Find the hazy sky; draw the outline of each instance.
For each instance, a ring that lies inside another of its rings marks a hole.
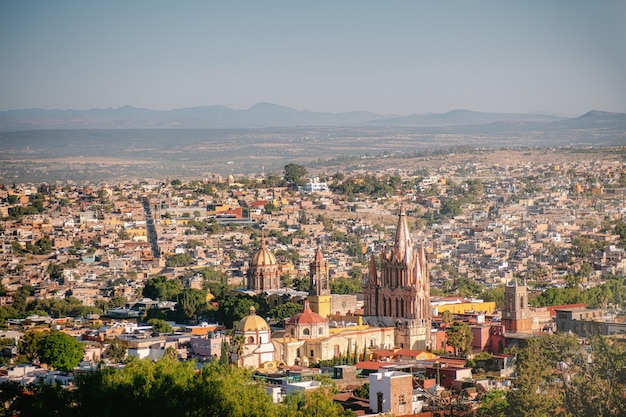
[[[31,108],[78,109],[117,107],[127,105],[163,110],[204,105],[222,104],[240,110],[262,101],[301,109],[335,112],[357,110],[402,114],[447,111],[460,108],[481,111],[525,112],[540,111],[576,115],[594,109],[626,113],[626,1],[531,0],[441,1],[289,0],[221,1],[99,0],[0,0],[0,110]]]

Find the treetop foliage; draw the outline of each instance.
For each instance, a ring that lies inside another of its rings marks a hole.
[[[23,416],[48,414],[52,412],[57,416],[118,417],[148,415],[156,417],[162,416],[255,417],[296,417],[313,416],[336,417],[354,415],[333,402],[327,391],[322,388],[315,393],[288,397],[283,404],[274,404],[270,396],[266,394],[263,385],[254,381],[248,371],[213,360],[197,373],[195,361],[181,362],[166,355],[158,361],[140,360],[129,361],[123,369],[103,368],[93,372],[81,374],[76,377],[76,389],[70,390],[48,385],[23,387],[15,384],[4,384],[0,387],[3,403],[2,415],[19,415]]]

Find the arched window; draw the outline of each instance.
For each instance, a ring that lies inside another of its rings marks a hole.
[[[323,335],[324,331],[323,327],[319,327],[318,330],[318,335]]]
[[[306,336],[310,335],[310,332],[308,328],[307,328],[303,329],[303,330],[302,334]]]

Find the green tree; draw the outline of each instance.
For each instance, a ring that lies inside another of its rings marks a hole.
[[[570,361],[573,355],[579,351],[579,346],[576,338],[572,336],[544,334],[526,340],[526,346],[519,351],[516,358],[516,370],[517,378],[515,382],[515,389],[508,392],[507,396],[508,408],[506,416],[517,417],[547,417],[558,415],[558,411],[563,403],[563,396],[562,383],[558,381],[556,370],[557,363],[564,361]]]
[[[623,372],[626,361],[626,349],[619,343],[600,336],[590,338],[591,353],[593,361],[586,360],[586,353],[582,350],[568,363],[563,375],[564,398],[563,405],[572,416],[595,417],[610,417],[623,415],[626,408],[626,399],[623,394],[626,387]]]
[[[334,278],[330,283],[330,287],[331,293],[336,294],[351,294],[358,293],[362,291],[362,283],[360,278],[338,277],[340,278]]]
[[[287,415],[291,415],[313,417],[347,417],[356,415],[352,411],[346,410],[332,400],[333,390],[332,386],[323,386],[318,389],[306,394],[300,393],[288,395],[284,403],[287,410]]]
[[[182,290],[182,283],[178,280],[174,279],[170,280],[165,276],[161,275],[148,279],[142,291],[142,296],[156,300],[175,300]]]
[[[299,185],[304,185],[305,181],[305,178],[308,173],[305,167],[301,165],[291,163],[284,166],[284,180],[288,183]]]
[[[370,389],[369,383],[364,383],[364,384],[357,388],[353,390],[352,394],[356,397],[367,399],[369,399],[369,387]]]
[[[571,242],[571,250],[572,254],[578,258],[582,258],[585,259],[589,257],[594,247],[593,242],[589,239],[585,237],[577,236],[573,236]]]
[[[205,291],[191,288],[186,288],[179,294],[176,306],[176,312],[179,319],[180,320],[185,323],[193,323],[197,322],[199,317],[207,312],[208,306],[206,298],[207,295]]]
[[[77,339],[62,332],[54,331],[40,339],[38,344],[39,348],[38,353],[41,361],[50,364],[56,369],[68,371],[78,366],[84,355],[84,347]]]
[[[446,328],[447,345],[452,346],[454,349],[457,356],[461,353],[466,354],[470,353],[473,339],[471,328],[468,324],[461,322],[456,322]]]
[[[476,413],[476,417],[506,417],[508,406],[506,391],[496,389],[490,391],[484,396]]]
[[[244,354],[245,339],[243,335],[235,335],[232,339],[233,353],[237,358],[240,367],[243,368],[244,366],[244,357],[243,352]]]
[[[264,209],[266,214],[270,214],[274,213],[277,209],[276,205],[274,203],[270,202],[264,205]]]
[[[58,281],[62,278],[63,274],[63,270],[59,265],[54,262],[50,262],[47,267],[46,270],[50,276],[50,280]]]
[[[26,308],[27,304],[27,298],[35,294],[35,288],[29,285],[20,286],[12,298],[14,299],[13,306],[18,312],[24,312]]]
[[[153,334],[157,335],[163,333],[171,333],[173,330],[171,325],[164,320],[156,318],[152,318],[147,321],[148,325],[152,326],[153,330]]]
[[[291,302],[287,302],[279,305],[275,307],[270,310],[270,317],[277,320],[283,320],[292,317],[296,314],[302,311],[302,305],[295,303]]]
[[[443,323],[448,324],[452,323],[454,321],[454,317],[451,311],[447,310],[441,314],[441,318]]]
[[[40,331],[27,331],[24,335],[19,341],[18,346],[18,351],[20,355],[24,355],[26,359],[30,362],[39,357],[39,351],[40,341],[44,338],[44,333]]]
[[[118,339],[113,339],[115,340],[110,341],[109,345],[106,351],[108,358],[114,363],[121,363],[125,359],[127,352],[127,347],[123,342]]]

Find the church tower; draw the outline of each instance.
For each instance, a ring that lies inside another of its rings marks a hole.
[[[502,316],[502,322],[506,331],[528,333],[532,332],[532,321],[531,312],[528,306],[528,291],[526,285],[518,285],[517,278],[513,281],[506,284],[504,298],[504,306]]]
[[[395,336],[395,343],[397,347],[409,349],[422,350],[430,347],[431,324],[430,287],[428,268],[425,253],[423,246],[415,247],[411,238],[405,214],[401,207],[399,215],[397,229],[393,247],[390,252],[384,251],[380,254],[380,274],[376,268],[376,260],[372,257],[370,263],[368,280],[364,289],[365,306],[364,311],[367,321],[371,324],[390,326],[396,327]]]
[[[314,259],[309,265],[309,271],[310,287],[308,299],[311,310],[326,319],[331,313],[331,301],[332,297],[330,291],[330,286],[328,262],[324,257],[320,248],[318,246]]]
[[[262,239],[260,248],[255,254],[251,260],[247,274],[247,289],[259,293],[267,290],[280,288],[280,272],[278,263],[275,257],[269,249],[267,248],[265,240]]]

